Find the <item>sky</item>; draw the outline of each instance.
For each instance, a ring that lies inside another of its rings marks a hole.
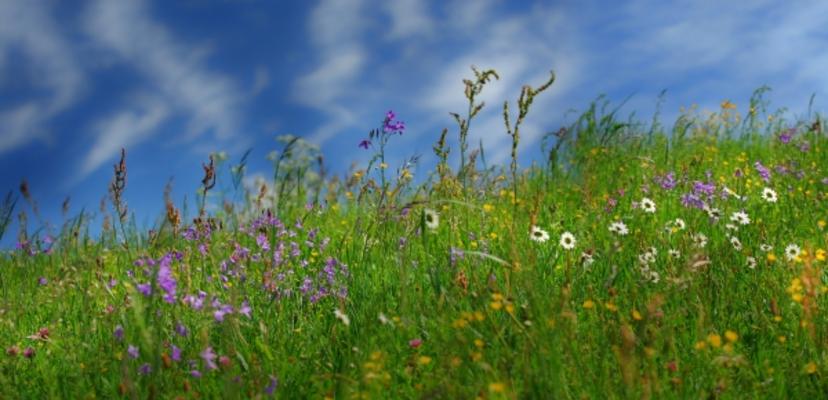
[[[354,163],[365,163],[372,154],[356,146],[391,108],[408,127],[402,136],[394,137],[388,149],[392,167],[415,154],[423,157],[415,174],[424,175],[433,161],[431,147],[446,126],[456,148],[457,127],[448,113],[466,110],[462,79],[472,77],[471,66],[496,69],[502,79],[488,84],[481,98],[488,105],[471,127],[470,143],[483,143],[489,163],[507,162],[509,147],[501,116],[503,101],[511,101],[513,111],[522,84],[541,85],[553,69],[558,79],[536,102],[522,130],[521,154],[527,160],[540,155],[539,138],[569,122],[601,93],[616,104],[630,97],[623,110],[650,119],[662,90],[666,90],[661,112],[668,124],[683,105],[712,110],[728,99],[744,110],[752,91],[763,85],[770,86],[771,107],[787,107],[794,116],[804,114],[813,93],[815,110],[823,110],[828,88],[828,3],[819,1],[632,1],[384,0],[267,1],[263,0],[93,0],[65,2],[54,0],[0,0],[0,194],[16,190],[25,179],[51,232],[62,224],[61,204],[70,197],[70,215],[97,208],[107,190],[121,147],[127,150],[128,180],[124,196],[139,225],[149,227],[164,208],[164,186],[172,179],[175,200],[192,199],[203,174],[201,166],[212,152],[225,151],[233,164],[249,149],[247,176],[271,176],[272,168],[266,154],[280,148],[276,136],[293,133],[320,147],[330,170],[342,174]]]

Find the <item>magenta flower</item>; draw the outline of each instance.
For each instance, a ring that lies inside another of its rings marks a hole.
[[[34,357],[35,353],[35,350],[31,347],[27,347],[23,352],[23,356],[30,359]]]
[[[409,341],[409,345],[410,347],[415,349],[421,346],[422,342],[422,339],[416,338]]]

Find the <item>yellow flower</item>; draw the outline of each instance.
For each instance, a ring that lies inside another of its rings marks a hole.
[[[499,382],[496,382],[489,384],[489,391],[490,391],[494,393],[502,393],[504,392],[506,387],[504,383]]]
[[[498,311],[501,309],[502,309],[503,305],[501,302],[497,301],[494,301],[490,303],[490,307],[495,310]]]
[[[773,253],[769,253],[768,252],[767,257],[768,262],[774,262],[778,259],[777,258]]]
[[[712,346],[712,347],[717,348],[721,347],[722,343],[722,339],[720,335],[713,333],[711,333],[707,338],[708,343]]]
[[[591,300],[585,300],[583,304],[583,308],[588,309],[592,309],[594,306],[595,305],[593,301]]]
[[[725,333],[725,337],[727,341],[733,343],[737,341],[739,337],[737,333],[731,330],[727,330]]]
[[[422,365],[427,365],[431,363],[432,359],[431,357],[427,356],[420,356],[418,359],[418,363]]]
[[[634,309],[632,312],[632,316],[634,320],[639,321],[641,321],[643,318],[640,312],[639,311]]]
[[[726,100],[721,103],[721,108],[725,110],[734,109],[738,108],[737,107],[736,105],[728,100]]]
[[[778,342],[781,343],[785,343],[786,341],[786,337],[782,335],[781,335],[777,337]]]
[[[482,207],[485,212],[490,212],[494,210],[494,206],[493,206],[490,204],[484,204]]]
[[[479,348],[481,348],[486,344],[480,339],[475,339],[474,342],[475,346]]]
[[[806,364],[805,368],[805,372],[808,374],[813,374],[817,372],[817,364],[813,361]]]
[[[826,221],[824,220],[819,220],[817,223],[817,224],[820,229],[824,229],[826,226]]]
[[[704,341],[699,341],[695,343],[694,347],[696,350],[700,350],[704,349],[707,345],[708,344]]]
[[[613,312],[617,311],[617,306],[611,302],[607,302],[605,305],[605,308],[610,311]]]

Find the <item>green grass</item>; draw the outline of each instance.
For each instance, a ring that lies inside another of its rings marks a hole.
[[[826,133],[815,121],[789,122],[757,111],[744,120],[726,103],[720,111],[706,117],[686,111],[673,129],[619,121],[616,115],[595,105],[564,132],[546,162],[514,171],[502,167],[481,168],[475,152],[466,153],[461,174],[448,167],[445,142],[434,147],[442,162],[416,185],[404,165],[396,169],[380,154],[366,167],[340,177],[310,176],[314,160],[300,140],[288,141],[268,190],[248,193],[247,199],[214,214],[212,223],[177,224],[175,205],[150,236],[113,212],[100,238],[87,237],[89,217],[83,214],[66,226],[46,255],[42,238],[29,237],[29,247],[0,255],[0,343],[7,351],[0,358],[0,398],[262,398],[272,379],[279,380],[273,396],[292,398],[818,398],[828,391],[825,265],[828,161]],[[721,211],[721,220],[713,221],[704,210],[682,205],[682,195],[692,192],[695,181],[715,183],[716,195],[709,203]],[[174,302],[164,301],[158,266],[137,266],[135,261],[171,255],[170,269],[177,286]],[[744,210],[751,222],[729,230],[731,214]],[[200,354],[209,346],[217,356],[217,369],[210,369]],[[655,180],[673,171],[677,185],[668,191]],[[575,235],[575,249],[567,250],[558,243],[564,231]],[[646,196],[657,205],[654,214],[633,206]],[[530,239],[532,225],[550,234],[543,244]],[[611,233],[608,226],[620,220],[630,229],[626,236]],[[644,269],[640,260],[649,247],[656,248],[655,260]],[[784,252],[790,243],[806,251],[789,261]],[[765,186],[779,194],[775,204],[761,199]],[[790,144],[779,141],[779,134],[792,127],[797,129]],[[765,183],[754,165],[758,161],[773,172]],[[207,293],[200,310],[188,297],[201,291]],[[425,218],[426,209],[440,216],[435,228]],[[138,284],[152,283],[152,296],[140,294]],[[219,323],[214,313],[227,304],[231,309]],[[684,229],[664,229],[678,217],[684,221]],[[693,235],[706,235],[706,247],[694,246]],[[721,196],[724,185],[745,199]],[[385,145],[394,146],[393,137],[371,136]],[[171,360],[173,346],[181,349],[181,361]],[[139,348],[138,359],[128,355],[129,345]],[[586,266],[582,253],[592,254],[595,261]],[[729,236],[738,237],[742,249],[735,249]],[[311,283],[306,295],[301,291],[307,277]],[[179,324],[187,328],[186,337],[176,332]],[[314,298],[323,285],[328,294]],[[250,317],[239,311],[249,304]]]

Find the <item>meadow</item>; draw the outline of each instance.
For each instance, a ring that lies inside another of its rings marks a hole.
[[[569,125],[546,135],[541,148],[544,161],[520,166],[520,127],[532,113],[532,99],[554,89],[554,75],[539,87],[524,86],[516,103],[504,105],[504,132],[513,138],[512,161],[507,165],[487,165],[484,148],[469,144],[469,130],[483,105],[476,99],[497,73],[477,70],[466,82],[467,111],[454,116],[458,125],[433,138],[437,163],[427,176],[412,176],[417,156],[395,164],[384,153],[406,129],[390,111],[355,149],[375,154],[371,161],[339,176],[325,172],[316,149],[299,137],[286,137],[273,157],[273,177],[233,202],[233,194],[220,192],[216,181],[229,175],[232,187],[242,188],[244,162],[231,165],[216,154],[206,161],[199,200],[192,211],[169,200],[151,231],[138,229],[127,206],[129,158],[124,152],[108,187],[111,201],[98,211],[76,214],[57,232],[19,230],[16,248],[0,254],[0,398],[365,398],[422,399],[821,398],[828,394],[828,315],[825,311],[828,198],[828,140],[822,117],[812,112],[791,120],[784,111],[768,112],[763,87],[741,109],[728,100],[711,113],[688,108],[670,125],[626,119],[600,97]],[[0,206],[0,229],[6,231],[12,218],[36,220],[34,202],[24,185]]]

